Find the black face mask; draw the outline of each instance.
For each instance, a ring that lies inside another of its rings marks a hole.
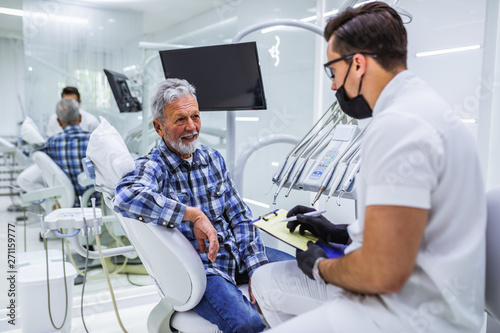
[[[358,91],[358,96],[355,97],[349,100],[347,97],[344,87],[348,75],[352,64],[351,61],[346,75],[342,86],[337,90],[336,95],[337,100],[343,112],[349,116],[353,118],[359,119],[363,119],[371,117],[373,112],[363,96],[359,94],[361,87],[363,78],[362,76]]]

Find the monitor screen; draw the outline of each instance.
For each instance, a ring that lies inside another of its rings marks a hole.
[[[176,78],[185,79],[195,87],[200,111],[252,110],[259,109],[266,109],[266,104],[256,44],[255,42],[241,43],[160,51],[160,56],[166,78]]]
[[[104,69],[106,75],[112,91],[120,112],[137,112],[142,110],[142,106],[137,99],[131,95],[127,82],[128,77],[123,74]]]

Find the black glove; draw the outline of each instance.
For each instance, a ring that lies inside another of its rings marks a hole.
[[[326,252],[321,248],[310,240],[307,244],[309,248],[305,251],[297,249],[296,252],[296,259],[299,267],[303,272],[305,274],[310,278],[314,280],[314,275],[313,277],[312,270],[315,262],[319,257],[327,258]]]
[[[297,220],[287,222],[287,227],[292,233],[300,224],[299,233],[303,236],[306,230],[310,232],[324,242],[331,242],[341,244],[347,244],[349,241],[349,236],[347,230],[347,224],[343,224],[335,225],[323,216],[313,217],[302,215],[306,213],[314,211],[316,209],[304,206],[297,205],[287,213],[287,217],[296,216]]]

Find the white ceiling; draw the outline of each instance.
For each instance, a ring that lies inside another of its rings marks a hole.
[[[82,0],[74,1],[64,0],[58,2],[66,2],[72,4],[78,4],[98,8],[114,9],[138,11],[143,13],[143,34],[152,34],[213,9],[215,1],[201,0],[133,0]],[[12,33],[22,35],[22,17],[0,14],[0,35],[5,35]],[[0,7],[18,9],[22,9],[22,0],[0,0]]]
[[[69,4],[79,4],[99,8],[127,10],[138,11],[143,13],[143,33],[147,35],[155,33],[186,20],[197,16],[212,9],[219,4],[232,1],[212,0],[76,0],[72,1],[68,0],[59,0],[59,2],[65,2]],[[478,13],[474,1],[468,0],[448,0],[432,1],[432,8],[425,8],[428,1],[421,1],[405,0],[399,2],[399,6],[410,10],[414,16],[425,13],[425,17],[436,15],[440,15],[444,27],[447,21],[452,21],[454,24],[457,20],[456,16],[458,14],[463,25],[479,16],[483,16],[483,13]],[[22,21],[21,17],[0,14],[0,34],[4,35],[10,31],[21,35],[22,29]],[[0,7],[4,7],[16,9],[22,9],[23,0],[0,0]],[[344,2],[344,0],[334,1],[340,5]],[[289,4],[293,6],[298,4]],[[447,15],[443,13],[453,14]]]

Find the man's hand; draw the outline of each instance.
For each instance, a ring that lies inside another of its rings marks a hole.
[[[210,261],[214,262],[219,249],[219,244],[216,231],[212,224],[205,214],[198,208],[194,207],[186,207],[186,210],[183,219],[189,221],[193,222],[193,232],[196,239],[199,247],[200,253],[206,253],[206,248],[205,239],[208,239],[209,243],[209,250],[207,256]]]
[[[310,241],[308,243],[308,250],[304,251],[297,249],[296,254],[296,258],[299,268],[310,278],[314,280],[314,277],[312,271],[314,264],[317,259],[322,257],[327,258],[326,252],[321,248],[317,245]]]
[[[314,211],[316,209],[300,205],[297,205],[287,213],[287,217],[296,216],[297,220],[288,222],[287,227],[292,233],[300,224],[299,233],[303,236],[306,230],[310,232],[324,242],[332,242],[342,244],[347,244],[349,241],[349,236],[347,232],[347,225],[335,225],[323,216],[313,217],[302,215],[306,213]]]

